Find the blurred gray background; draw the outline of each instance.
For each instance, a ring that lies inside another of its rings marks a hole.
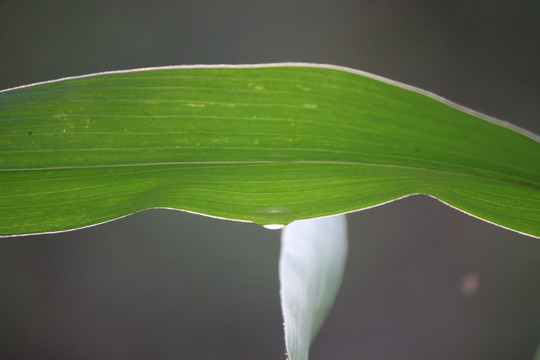
[[[22,1],[0,0],[0,88],[101,71],[165,65],[302,61],[337,64],[364,70],[429,90],[463,105],[540,133],[540,1],[254,1]],[[285,359],[277,269],[280,233],[249,224],[212,219],[176,211],[150,210],[99,226],[60,234],[0,239],[0,359]],[[344,283],[332,312],[312,348],[311,360],[386,359],[531,359],[540,338],[540,240],[522,236],[472,218],[425,196],[415,196],[370,210],[349,215],[350,251]]]

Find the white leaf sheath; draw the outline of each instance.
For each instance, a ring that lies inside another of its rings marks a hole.
[[[284,321],[285,341],[289,360],[308,360],[309,346],[320,328],[330,309],[340,285],[345,265],[347,249],[347,226],[345,214],[335,216],[295,221],[285,227],[282,233],[282,243],[279,266],[279,273],[281,288],[280,295]]]

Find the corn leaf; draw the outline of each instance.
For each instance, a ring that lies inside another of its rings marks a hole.
[[[0,235],[11,235],[59,231],[87,226],[120,217],[147,208],[174,208],[225,218],[268,224],[286,224],[294,220],[348,212],[370,207],[412,194],[427,194],[479,218],[536,237],[540,236],[540,144],[538,136],[460,107],[425,92],[351,69],[307,64],[275,64],[255,66],[172,67],[97,74],[32,85],[0,92]]]

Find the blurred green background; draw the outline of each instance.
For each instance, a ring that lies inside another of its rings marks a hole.
[[[257,1],[24,1],[0,0],[0,88],[101,71],[165,65],[304,61],[343,65],[370,72],[426,89],[463,105],[540,133],[540,1]],[[0,359],[285,359],[276,267],[279,251],[279,232],[264,229],[256,225],[218,220],[177,211],[149,210],[95,227],[58,234],[0,239]],[[540,241],[507,231],[467,216],[425,196],[415,196],[377,208],[349,215],[350,251],[343,287],[325,326],[312,347],[311,360],[382,359],[531,359],[540,337]]]

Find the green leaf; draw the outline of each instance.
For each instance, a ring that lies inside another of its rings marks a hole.
[[[282,233],[282,243],[279,266],[281,304],[283,312],[286,348],[289,360],[307,360],[311,343],[322,325],[333,303],[341,282],[344,270],[347,250],[347,226],[345,215],[295,221],[285,227]]]
[[[208,215],[267,224],[286,224],[294,220],[347,212],[373,206],[415,193],[429,194],[459,209],[496,224],[536,237],[540,236],[540,137],[454,105],[432,95],[358,71],[338,67],[302,64],[252,66],[176,67],[98,74],[33,85],[0,92],[0,235],[58,231],[92,225],[148,208],[158,207],[182,209]]]

